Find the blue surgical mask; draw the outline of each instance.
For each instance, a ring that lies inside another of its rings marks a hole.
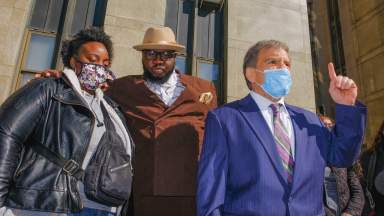
[[[292,82],[291,76],[289,70],[286,68],[280,68],[278,69],[268,69],[264,70],[264,83],[261,85],[259,85],[264,91],[272,97],[276,99],[286,96],[289,92]]]

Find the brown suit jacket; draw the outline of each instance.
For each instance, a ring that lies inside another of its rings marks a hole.
[[[158,215],[176,216],[189,215],[196,215],[194,198],[196,189],[197,162],[203,139],[205,119],[208,111],[217,106],[215,89],[212,83],[199,78],[186,75],[180,75],[180,80],[186,88],[172,105],[168,108],[157,95],[147,88],[141,75],[123,77],[114,81],[107,94],[122,107],[127,123],[136,146],[134,165],[133,199],[135,216]],[[208,103],[200,102],[201,94],[211,92],[213,99]]]

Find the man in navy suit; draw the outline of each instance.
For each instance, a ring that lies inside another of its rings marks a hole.
[[[291,61],[288,54],[288,48],[284,43],[273,40],[259,42],[248,50],[244,60],[243,70],[248,86],[251,90],[249,95],[242,99],[228,104],[209,113],[207,117],[203,148],[199,163],[198,179],[197,208],[199,216],[240,215],[264,215],[273,216],[278,215],[311,216],[324,215],[323,204],[323,190],[324,166],[329,165],[339,167],[351,166],[358,156],[364,133],[366,117],[366,107],[356,101],[357,93],[357,87],[353,80],[343,76],[337,76],[331,62],[328,66],[330,81],[329,93],[336,104],[336,126],[332,131],[328,131],[321,122],[315,113],[284,103],[284,98],[288,93],[292,82],[291,77]]]

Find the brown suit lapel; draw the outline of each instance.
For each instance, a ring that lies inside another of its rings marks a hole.
[[[186,78],[186,76],[179,73],[180,75],[180,80],[181,82],[185,87],[184,91],[181,94],[176,100],[163,114],[163,116],[167,115],[170,112],[178,107],[184,103],[189,103],[187,102],[195,103],[198,99],[198,97],[199,93],[192,87],[192,83],[188,82],[188,81]]]
[[[149,89],[145,83],[144,79],[136,79],[135,82],[135,87],[139,88],[138,91],[143,93],[143,95],[138,95],[141,97],[143,97],[144,94],[148,99],[148,103],[150,104],[153,104],[157,106],[162,106],[160,107],[165,108],[166,106],[162,100],[153,92]]]
[[[176,100],[170,107],[166,106],[162,100],[153,92],[147,87],[144,80],[142,76],[136,77],[133,81],[133,86],[132,86],[135,90],[136,94],[130,95],[135,98],[134,101],[139,101],[138,105],[146,106],[138,109],[141,110],[142,114],[140,114],[146,116],[150,119],[154,120],[158,120],[165,117],[183,104],[188,103],[200,104],[199,99],[200,93],[195,89],[193,81],[188,76],[181,74],[177,72],[180,76],[180,81],[185,87],[184,91],[181,94]],[[137,94],[139,92],[142,94]]]
[[[197,100],[198,92],[192,87],[192,83],[188,82],[188,81],[184,75],[180,75],[180,80],[181,82],[185,87],[184,91],[181,94],[171,106],[170,108],[174,106],[175,107],[179,106],[182,103],[186,101],[195,101]]]
[[[127,99],[132,99],[132,101],[136,101],[136,105],[137,105],[136,109],[141,112],[140,116],[146,116],[148,119],[155,120],[162,116],[167,107],[161,99],[147,87],[143,78],[141,77],[135,79],[133,83],[132,88],[136,88],[135,89],[132,94],[130,94],[132,98],[127,98]],[[128,101],[130,104],[129,100]]]

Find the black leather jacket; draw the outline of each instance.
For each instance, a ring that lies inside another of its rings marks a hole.
[[[91,111],[87,108],[86,103],[73,89],[66,77],[56,79],[52,78],[34,80],[16,92],[1,105],[0,112],[0,207],[4,206],[29,210],[39,210],[53,212],[77,212],[83,207],[77,188],[77,181],[75,177],[68,175],[58,166],[32,150],[31,146],[37,143],[41,143],[52,151],[58,153],[68,160],[72,159],[81,165],[87,150],[95,120]],[[107,100],[120,116],[125,124],[124,118],[115,103],[109,99]]]

